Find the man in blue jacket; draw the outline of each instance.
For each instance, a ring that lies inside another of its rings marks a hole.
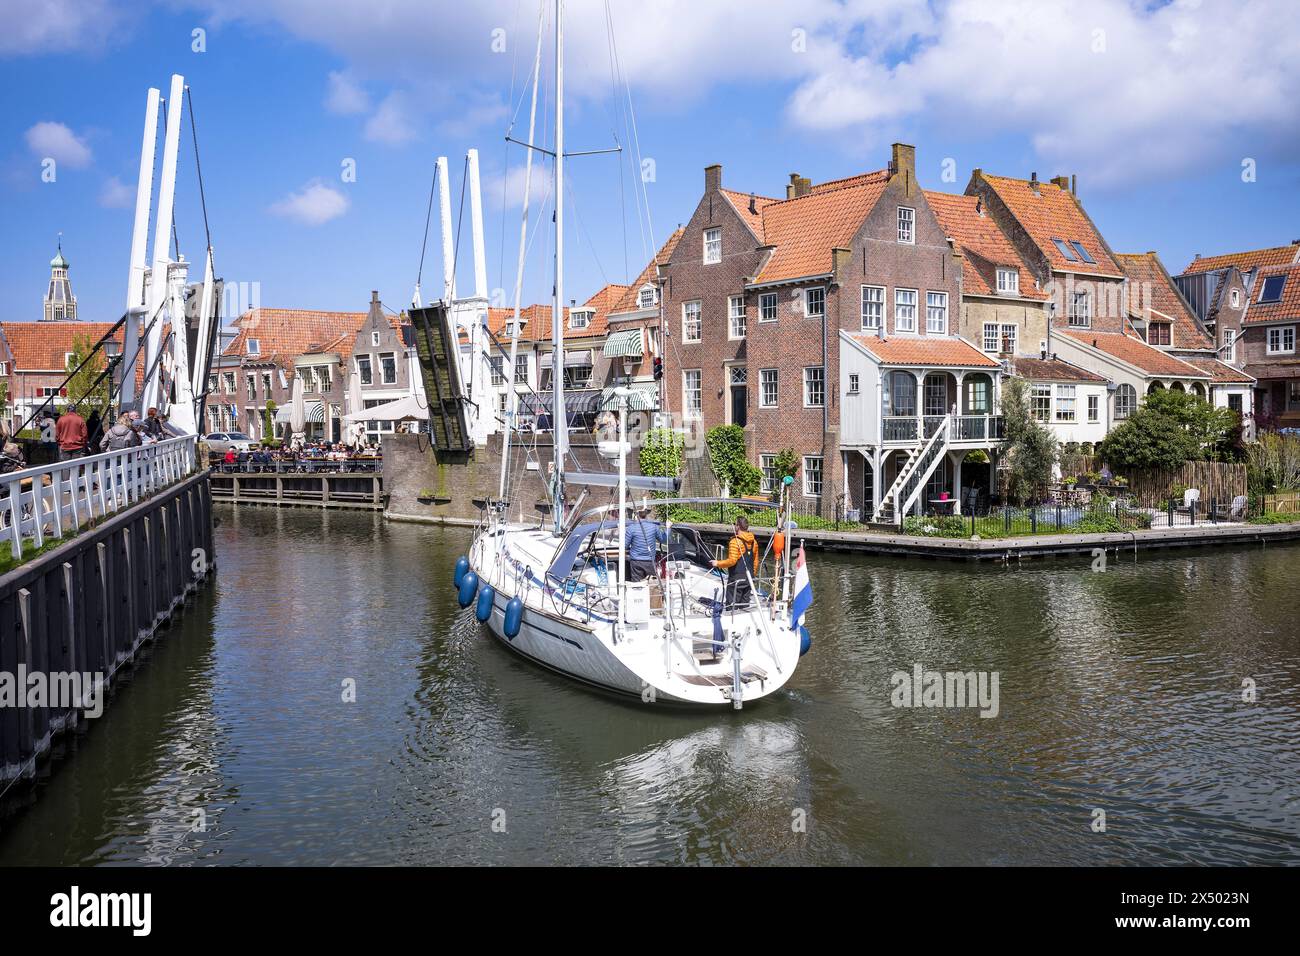
[[[655,557],[658,542],[667,542],[667,535],[662,525],[651,516],[651,509],[647,507],[640,508],[626,526],[624,543],[629,566],[629,581],[637,581],[656,576]]]

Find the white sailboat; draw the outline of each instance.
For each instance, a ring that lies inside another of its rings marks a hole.
[[[564,117],[562,0],[555,0],[555,72],[554,209],[555,278],[552,314],[552,381],[553,475],[550,522],[509,522],[506,481],[515,396],[510,394],[500,499],[488,502],[468,555],[457,561],[455,584],[461,606],[474,605],[476,615],[508,648],[547,668],[602,689],[636,697],[646,702],[740,707],[781,689],[793,674],[809,639],[801,621],[805,600],[793,600],[790,553],[777,535],[756,569],[744,558],[742,594],[729,593],[722,573],[711,566],[711,552],[695,528],[667,523],[655,562],[655,575],[635,582],[625,575],[629,493],[674,491],[676,480],[627,476],[627,390],[618,390],[618,441],[601,443],[600,452],[618,464],[617,475],[564,472],[568,449],[563,370],[563,275]],[[783,504],[721,499],[655,499],[650,503],[662,513],[672,506],[768,508],[777,510],[782,526],[790,529],[789,480],[782,487]],[[581,513],[567,507],[566,485],[617,487],[617,506],[604,505]],[[527,216],[525,204],[515,308],[517,321]],[[519,323],[515,321],[509,368],[513,368]],[[539,31],[537,66],[534,71],[534,117],[541,42]]]

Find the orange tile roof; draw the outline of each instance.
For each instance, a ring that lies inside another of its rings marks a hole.
[[[637,302],[639,291],[645,284],[654,282],[657,277],[657,266],[668,261],[685,231],[684,227],[678,227],[669,237],[651,260],[610,310],[612,314],[635,311],[639,309]]]
[[[1259,267],[1283,265],[1300,261],[1300,245],[1294,244],[1249,251],[1195,258],[1184,271],[1184,274],[1203,273],[1229,267],[1234,267],[1243,272]]]
[[[981,213],[979,197],[924,191],[928,203],[948,237],[954,240],[963,253],[963,294],[997,296],[997,267],[1014,268],[1019,272],[1019,297],[1045,301],[1049,296],[1035,288],[1035,280],[1026,263],[991,217]]]
[[[727,189],[720,189],[721,194],[730,202],[737,212],[761,242],[763,237],[763,228],[762,213],[765,206],[781,201],[772,198],[743,193]],[[754,206],[754,212],[750,211],[751,200]]]
[[[1214,358],[1188,356],[1181,360],[1196,367],[1209,374],[1214,384],[1251,384],[1256,381],[1253,377]]]
[[[845,333],[884,364],[896,365],[949,366],[981,368],[999,368],[1000,364],[962,339],[936,336],[892,337],[883,340],[871,333],[851,332]]]
[[[984,178],[1023,227],[1055,270],[1070,273],[1120,277],[1124,274],[1107,252],[1102,239],[1073,194],[1050,182],[1039,182],[1037,194],[1028,180],[982,174]],[[1052,239],[1078,240],[1095,261],[1095,265],[1080,261],[1070,262],[1057,248]]]
[[[1244,324],[1252,324],[1292,319],[1300,319],[1300,264],[1293,265],[1263,267],[1255,279],[1250,295],[1244,319]],[[1277,302],[1261,303],[1259,299],[1268,277],[1285,276],[1281,297]]]
[[[236,320],[240,330],[222,353],[261,362],[274,362],[288,369],[292,369],[292,361],[296,356],[311,351],[320,344],[349,334],[355,338],[367,316],[368,312],[327,312],[323,311],[257,308],[243,314]],[[258,340],[259,353],[251,356],[245,351],[248,338]]]
[[[1172,319],[1171,344],[1174,349],[1214,349],[1214,342],[1197,320],[1154,251],[1137,254],[1116,254],[1116,259],[1132,283],[1137,284],[1140,290],[1150,290],[1149,301],[1144,291],[1130,290],[1131,301],[1149,305],[1153,309]]]
[[[1013,361],[1013,374],[1031,381],[1048,381],[1052,382],[1073,381],[1105,383],[1106,378],[1067,361],[1056,358],[1041,359],[1015,357]]]
[[[1063,334],[1085,345],[1089,345],[1140,370],[1148,375],[1187,378],[1205,378],[1208,373],[1150,345],[1127,333],[1111,333],[1061,329],[1058,334]]]
[[[62,372],[66,370],[66,354],[74,350],[74,342],[81,337],[92,345],[108,332],[115,323],[82,321],[29,321],[0,323],[0,333],[8,343],[13,356],[13,372]],[[124,340],[124,333],[120,328],[111,339],[120,346]]]
[[[889,180],[878,173],[871,173],[824,185],[805,196],[769,203],[761,209],[763,229],[760,237],[764,244],[776,247],[756,278],[757,283],[777,282],[830,273],[833,267],[832,249],[848,247],[857,230],[883,194]]]

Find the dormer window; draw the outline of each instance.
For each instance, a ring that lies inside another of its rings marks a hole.
[[[649,309],[655,306],[657,297],[655,288],[648,284],[640,288],[638,295],[638,309]]]
[[[999,294],[1010,295],[1016,295],[1019,291],[1019,273],[1017,269],[1002,268],[998,268],[996,277],[997,283],[997,290]]]
[[[1171,323],[1165,322],[1154,322],[1149,323],[1147,336],[1149,345],[1166,346],[1171,345]]]
[[[252,356],[260,355],[260,343],[258,339],[250,338],[246,340],[246,351],[247,355]]]
[[[897,212],[897,242],[907,244],[914,244],[915,238],[914,232],[915,218],[915,209],[899,206]]]
[[[570,328],[574,330],[582,330],[588,328],[591,322],[592,314],[591,310],[571,310],[570,315]]]

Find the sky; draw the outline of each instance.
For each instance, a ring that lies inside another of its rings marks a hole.
[[[725,187],[779,197],[792,171],[820,181],[885,167],[894,141],[914,143],[923,187],[962,193],[973,168],[1008,176],[1075,174],[1084,205],[1116,252],[1156,251],[1175,274],[1194,256],[1287,243],[1300,237],[1300,25],[1291,0],[1182,0],[1172,3],[952,0],[570,0],[565,6],[566,150],[621,150],[567,160],[565,297],[583,301],[606,282],[629,282],[673,228],[690,217],[702,191],[704,166],[721,162]],[[434,159],[449,156],[453,222],[460,214],[465,150],[480,150],[488,283],[496,305],[513,303],[525,150],[504,138],[528,139],[529,89],[540,12],[536,0],[56,0],[0,0],[0,320],[37,319],[59,233],[83,320],[116,320],[123,310],[146,90],[182,73],[189,87],[217,273],[250,304],[282,308],[364,311],[373,288],[393,310],[409,305],[419,269]],[[536,152],[523,301],[550,300],[550,159]],[[188,102],[184,104],[175,233],[185,258],[201,263],[205,243]],[[537,143],[550,143],[554,101],[551,0],[547,0]],[[422,268],[425,299],[441,294],[441,246],[436,211]],[[468,200],[456,248],[460,290],[472,286]]]

